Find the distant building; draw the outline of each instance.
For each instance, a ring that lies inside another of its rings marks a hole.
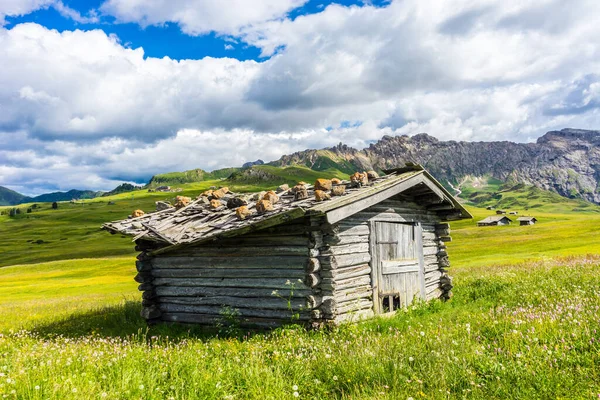
[[[525,217],[521,217],[517,218],[517,220],[520,224],[520,226],[529,225],[534,225],[537,221],[538,220],[534,217],[530,216],[523,216]]]
[[[155,189],[157,191],[163,192],[167,192],[171,190],[171,187],[169,186],[160,186]]]
[[[505,216],[490,216],[478,222],[478,226],[492,226],[509,225],[512,221],[511,219]]]
[[[496,209],[492,206],[487,206],[486,209],[489,210],[493,210]]]
[[[500,215],[505,214],[506,214],[506,211],[504,210],[496,210],[496,214]]]
[[[512,211],[508,213],[511,215],[518,215],[518,212],[516,211]]]

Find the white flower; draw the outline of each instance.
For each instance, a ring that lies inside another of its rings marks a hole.
[[[291,284],[290,280],[286,280],[285,285],[291,285]]]
[[[36,390],[40,390],[40,386],[38,385],[37,385],[33,388]]]
[[[139,389],[142,390],[146,387],[142,384],[140,386],[139,384]]]
[[[103,398],[108,396],[106,392],[104,392],[101,394],[101,398],[102,396]]]
[[[72,388],[72,392],[75,393],[77,392],[77,388]]]
[[[275,296],[279,293],[278,292],[277,290],[273,290],[271,294],[271,295]]]
[[[409,357],[409,361],[411,362],[415,360],[414,359],[411,355],[411,357]]]
[[[298,386],[297,385],[293,385],[292,389],[295,391],[299,390],[298,389]]]
[[[414,400],[413,397],[408,397],[407,400]]]
[[[337,376],[333,376],[333,380],[336,381],[338,380],[338,377]]]
[[[425,332],[421,331],[420,334],[421,336],[425,336]]]
[[[297,280],[299,283],[303,283],[303,280],[302,279],[298,279]]]
[[[293,394],[294,397],[299,397],[299,394],[296,390]]]

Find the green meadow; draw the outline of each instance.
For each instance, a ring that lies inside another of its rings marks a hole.
[[[596,398],[600,397],[600,290],[598,283],[600,260],[599,207],[524,187],[509,189],[488,186],[485,202],[471,201],[468,207],[476,219],[452,223],[452,242],[448,244],[455,287],[451,301],[418,304],[393,316],[321,331],[310,331],[293,326],[269,332],[249,332],[222,325],[211,330],[187,326],[146,326],[140,316],[140,296],[133,278],[135,253],[130,239],[98,230],[103,222],[123,218],[134,209],[152,210],[156,200],[166,200],[178,194],[193,196],[213,185],[223,185],[222,180],[181,185],[183,193],[149,193],[145,190],[75,203],[60,203],[56,211],[43,202],[39,208],[12,218],[0,215],[0,397],[10,399],[205,399],[282,399],[286,398],[395,399],[426,399],[471,398],[475,399]],[[536,215],[540,222],[534,226],[476,227],[476,221],[494,213],[484,206],[497,205],[526,214]],[[263,189],[266,185],[250,182],[226,183],[235,191]]]

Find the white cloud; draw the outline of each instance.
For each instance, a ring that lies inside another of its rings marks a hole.
[[[531,141],[548,130],[566,127],[600,128],[600,44],[600,25],[593,1],[575,0],[567,8],[559,1],[486,0],[475,4],[466,0],[409,2],[397,1],[385,8],[330,5],[321,12],[290,20],[281,17],[297,3],[289,2],[272,12],[259,7],[255,14],[235,11],[231,20],[208,20],[218,3],[179,2],[176,10],[169,4],[110,0],[103,9],[121,19],[150,24],[178,22],[187,33],[196,34],[210,30],[231,35],[226,38],[237,46],[255,45],[272,58],[262,62],[208,58],[178,61],[145,57],[142,49],[129,49],[116,38],[99,30],[58,33],[35,24],[21,24],[9,30],[0,29],[0,185],[16,185],[26,180],[26,187],[83,187],[83,177],[90,176],[86,183],[107,190],[120,179],[135,180],[159,172],[200,167],[207,169],[237,165],[256,158],[273,159],[291,151],[332,145],[341,141],[361,148],[384,134],[411,134],[425,131],[441,139]],[[2,134],[19,135],[18,146]],[[568,15],[571,23],[560,23],[562,15]],[[223,7],[225,17],[235,7]],[[200,4],[193,15],[185,13]]]
[[[5,18],[8,16],[19,16],[26,15],[37,10],[52,7],[63,16],[79,23],[90,23],[99,22],[95,12],[91,12],[90,16],[83,16],[77,11],[67,6],[60,0],[3,0],[0,3],[0,26],[5,25]]]
[[[308,0],[230,0],[226,1],[216,0],[182,0],[178,1],[162,0],[149,1],[143,0],[107,0],[100,8],[101,12],[116,17],[119,22],[133,22],[138,23],[142,26],[153,25],[162,25],[169,22],[178,23],[183,32],[192,35],[198,35],[208,33],[212,31],[225,34],[234,34],[241,28],[266,21],[284,17],[288,12],[304,4]]]

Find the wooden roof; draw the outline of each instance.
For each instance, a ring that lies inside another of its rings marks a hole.
[[[504,219],[506,219],[511,222],[513,221],[505,215],[499,215],[497,216],[489,216],[482,220],[477,223],[491,223],[498,222]]]
[[[279,194],[279,201],[273,205],[274,210],[261,214],[255,213],[244,220],[239,220],[235,214],[235,210],[223,207],[213,210],[199,199],[180,209],[172,208],[147,214],[140,217],[121,220],[104,224],[102,228],[114,233],[119,233],[134,236],[133,240],[143,239],[161,242],[168,245],[178,245],[204,242],[209,240],[235,236],[281,224],[308,215],[325,215],[329,223],[334,223],[353,214],[398,194],[414,197],[414,201],[422,203],[438,213],[444,220],[473,218],[434,178],[421,168],[413,168],[408,171],[392,171],[387,175],[376,179],[361,187],[351,188],[349,180],[341,183],[348,185],[344,195],[321,202],[315,200],[313,187],[306,184],[309,194],[308,199],[295,201],[293,193],[289,190]],[[248,208],[255,211],[255,203],[250,202]]]
[[[537,219],[535,217],[531,216],[522,216],[517,218],[517,221],[537,221]]]

